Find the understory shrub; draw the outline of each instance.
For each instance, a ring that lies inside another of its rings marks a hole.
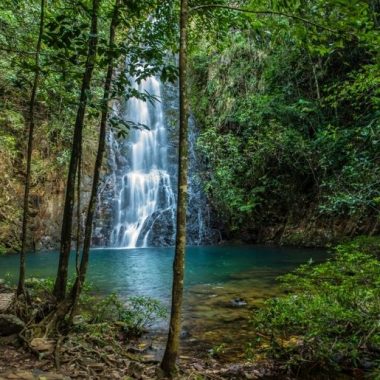
[[[146,331],[146,329],[155,323],[166,317],[167,313],[166,307],[159,301],[150,297],[136,296],[130,296],[124,301],[119,296],[114,293],[104,297],[100,297],[94,294],[92,283],[85,282],[80,298],[77,320],[76,327],[80,327],[91,330],[96,329],[95,325],[102,326],[106,330],[116,323],[128,336],[139,336]],[[54,286],[54,280],[51,278],[35,278],[33,277],[26,280],[26,285],[30,294],[33,299],[41,299],[45,298],[51,294]],[[74,279],[67,281],[69,290],[74,284]]]
[[[156,322],[166,317],[167,311],[160,301],[149,297],[135,296],[129,296],[126,302],[122,301],[116,294],[111,294],[99,302],[94,309],[92,321],[94,323],[109,322],[116,322],[120,323],[125,333],[132,336],[139,336],[149,327]]]
[[[324,263],[315,265],[311,262],[300,267],[295,271],[280,278],[283,287],[287,294],[267,301],[264,307],[252,316],[252,325],[258,334],[256,340],[249,345],[249,352],[253,357],[263,354],[285,364],[290,369],[316,368],[330,370],[361,368],[380,375],[380,262],[376,254],[379,250],[380,242],[378,238],[359,238],[350,243],[338,245],[334,257]],[[368,247],[375,253],[368,252]]]

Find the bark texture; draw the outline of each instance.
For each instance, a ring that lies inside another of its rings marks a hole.
[[[106,138],[106,130],[109,107],[109,103],[114,67],[114,58],[113,50],[115,46],[115,38],[119,17],[119,12],[121,0],[116,0],[110,27],[109,40],[109,62],[104,87],[101,118],[99,134],[98,147],[94,170],[92,187],[87,214],[86,217],[82,257],[76,281],[74,286],[72,295],[73,299],[73,306],[72,311],[75,311],[84,280],[86,275],[89,258],[93,225],[93,221],[96,209],[96,203],[99,184],[100,175],[105,148]]]
[[[38,41],[37,40],[35,59],[35,74],[32,89],[29,110],[29,112],[27,158],[26,169],[25,184],[23,208],[22,233],[21,238],[21,247],[20,258],[19,277],[17,291],[17,297],[25,292],[25,260],[27,240],[27,232],[29,212],[29,199],[31,176],[31,166],[33,147],[33,140],[35,124],[34,118],[37,94],[40,77],[40,56],[44,26],[45,12],[45,0],[41,0],[40,11],[40,19]]]
[[[161,368],[168,377],[174,377],[176,370],[176,362],[178,355],[180,343],[181,318],[181,314],[183,295],[184,273],[186,242],[186,219],[188,188],[187,180],[188,174],[188,105],[186,79],[187,77],[187,35],[188,13],[188,0],[181,0],[180,27],[179,80],[180,104],[179,156],[178,175],[178,195],[177,216],[176,233],[175,256],[173,266],[173,277],[172,300],[170,324],[166,349],[161,364]]]
[[[67,183],[62,225],[59,263],[57,275],[54,288],[54,295],[58,301],[62,301],[65,297],[67,284],[69,258],[71,249],[72,231],[76,176],[79,158],[81,152],[83,125],[90,87],[92,75],[96,58],[98,38],[98,18],[99,0],[93,0],[92,5],[92,15],[90,35],[88,45],[88,50],[85,71],[83,77],[78,109],[75,123],[72,147]]]

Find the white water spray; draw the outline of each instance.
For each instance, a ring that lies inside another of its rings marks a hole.
[[[115,178],[118,190],[116,195],[114,220],[111,236],[111,246],[133,248],[139,246],[146,247],[150,229],[144,228],[144,223],[158,210],[171,210],[173,226],[175,215],[175,199],[168,170],[167,157],[167,133],[164,121],[163,110],[161,102],[156,100],[153,104],[132,97],[127,103],[126,112],[121,116],[126,120],[142,127],[138,129],[131,129],[126,143],[126,161],[123,168]],[[161,99],[160,83],[155,77],[151,77],[138,84],[134,82],[133,87],[141,93],[147,92],[156,98]],[[111,145],[111,157],[117,161],[116,155],[120,154],[120,145],[114,139]]]

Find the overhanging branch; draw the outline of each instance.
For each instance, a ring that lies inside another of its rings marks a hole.
[[[242,8],[232,6],[217,4],[207,4],[203,5],[196,6],[190,9],[190,13],[201,9],[214,8],[225,9],[239,12],[243,13],[247,13],[268,16],[280,16],[300,21],[306,24],[314,26],[318,28],[323,29],[335,34],[340,33],[340,31],[332,29],[309,20],[302,17],[282,12],[266,10],[259,11]]]

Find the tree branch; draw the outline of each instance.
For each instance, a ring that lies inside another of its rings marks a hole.
[[[12,53],[28,55],[34,55],[37,53],[34,51],[23,51],[15,49],[5,47],[1,46],[0,47],[0,51],[4,51]]]
[[[335,34],[341,31],[336,30],[326,27],[304,18],[299,16],[294,15],[281,12],[266,10],[258,11],[247,9],[232,6],[215,4],[207,4],[203,5],[196,6],[190,9],[190,13],[202,9],[211,8],[215,8],[231,10],[243,13],[248,13],[261,15],[268,16],[280,16],[288,18],[297,20],[302,22],[316,27],[322,29],[326,30]]]

